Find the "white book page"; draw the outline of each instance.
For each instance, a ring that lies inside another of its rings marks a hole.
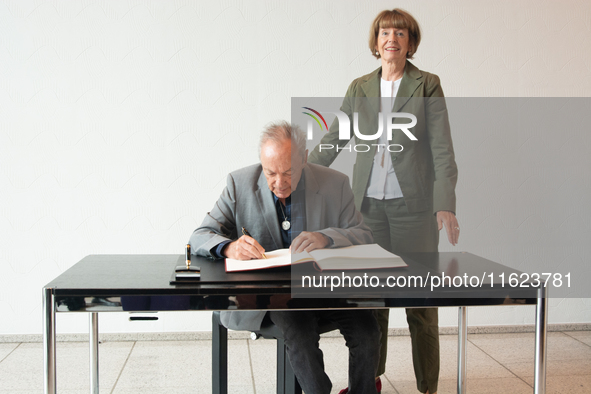
[[[265,253],[268,259],[239,260],[226,258],[226,272],[235,272],[279,267],[311,261],[316,261],[319,267],[325,269],[362,269],[403,267],[407,265],[400,257],[387,251],[376,244],[370,244],[366,245],[357,245],[335,249],[320,249],[310,252],[304,252],[292,255],[289,249],[280,249]],[[325,266],[322,267],[322,260],[325,260]],[[343,262],[343,259],[349,260],[350,263]]]
[[[289,249],[279,249],[271,252],[265,252],[267,259],[239,260],[228,258],[226,258],[226,272],[231,272],[262,269],[292,265],[292,259],[294,263],[307,261],[311,261],[312,257],[306,252],[292,255]]]
[[[399,256],[387,251],[379,246],[378,244],[369,244],[365,245],[357,245],[334,249],[318,249],[309,253],[317,262],[323,259],[337,257],[341,258],[362,259],[370,259],[399,258]]]
[[[335,249],[325,249],[313,251],[309,253],[315,258],[317,265],[320,270],[344,270],[394,268],[407,266],[403,259],[392,253],[387,251],[376,244],[371,244],[367,245],[358,245]]]

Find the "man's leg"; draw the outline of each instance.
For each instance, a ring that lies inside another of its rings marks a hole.
[[[379,359],[380,337],[379,327],[375,318],[372,310],[345,310],[343,311],[334,310],[318,312],[325,318],[334,322],[337,326],[344,337],[349,350],[349,371],[348,375],[349,383],[349,394],[366,394],[376,393],[375,375]]]
[[[318,319],[317,312],[307,311],[290,311],[280,312],[272,311],[268,313],[271,321],[279,327],[283,333],[289,360],[300,385],[305,393],[310,394],[329,394],[332,387],[331,381],[324,371],[323,354],[319,348]]]

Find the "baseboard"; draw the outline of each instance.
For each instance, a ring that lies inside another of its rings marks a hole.
[[[146,341],[190,341],[211,340],[211,332],[205,331],[200,331],[196,332],[145,333],[104,333],[99,336],[101,342]],[[512,333],[533,333],[535,329],[534,325],[506,325],[504,326],[474,326],[468,327],[468,334],[489,334]],[[42,335],[38,334],[8,334],[6,335],[0,335],[0,343],[33,343],[42,342]],[[569,324],[548,324],[548,332],[577,331],[591,331],[591,323],[571,323]],[[75,334],[57,334],[55,339],[59,342],[84,342],[89,340],[88,334]],[[228,331],[228,338],[233,340],[250,338],[250,333],[243,331]],[[409,332],[407,328],[389,328],[389,336],[408,336]],[[439,328],[440,335],[457,335],[458,329],[452,326]],[[336,337],[340,336],[337,330],[322,335],[322,337]]]

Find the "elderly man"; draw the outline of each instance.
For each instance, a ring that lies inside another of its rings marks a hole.
[[[293,253],[329,247],[341,247],[372,242],[371,230],[363,223],[362,215],[355,210],[352,192],[347,177],[337,171],[307,163],[304,132],[286,122],[268,125],[262,134],[260,144],[260,164],[247,167],[229,174],[226,187],[214,207],[191,237],[190,242],[194,254],[215,258],[227,257],[240,260],[261,259],[265,251],[291,247]],[[306,394],[319,394],[330,393],[332,385],[324,370],[322,353],[318,346],[318,322],[320,318],[335,322],[344,336],[349,350],[349,388],[351,393],[376,393],[374,378],[378,361],[380,331],[372,311],[360,310],[319,311],[223,312],[221,318],[223,324],[230,329],[247,330],[259,330],[266,314],[283,332],[289,358],[298,381]],[[251,235],[240,235],[242,227],[247,229]]]

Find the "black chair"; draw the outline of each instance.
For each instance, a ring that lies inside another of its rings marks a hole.
[[[266,318],[260,330],[252,333],[251,336],[254,340],[260,337],[277,340],[277,394],[301,394],[302,390],[296,378],[286,353],[286,348],[283,336],[279,328]],[[220,312],[213,312],[212,321],[212,392],[215,394],[227,394],[227,329],[221,324],[220,317]],[[319,334],[325,333],[337,329],[335,324],[331,322],[321,320],[319,327]]]

